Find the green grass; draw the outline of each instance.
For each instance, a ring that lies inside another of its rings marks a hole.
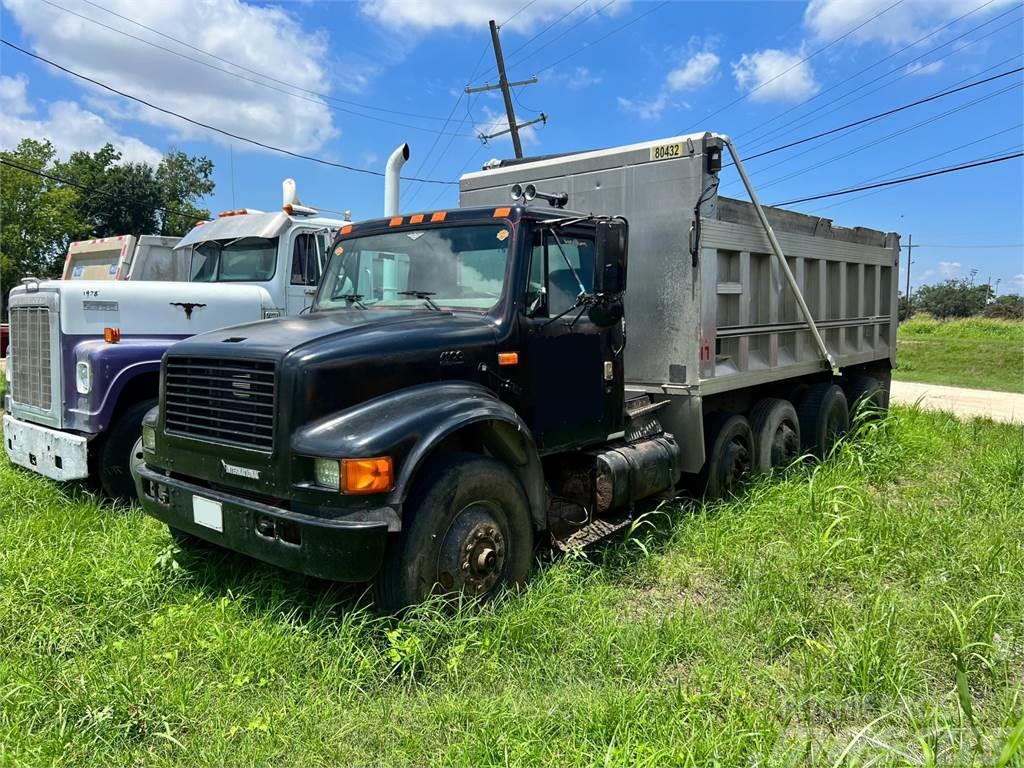
[[[940,322],[928,316],[916,316],[900,325],[898,333],[897,370],[893,373],[896,379],[908,381],[1024,393],[1024,322],[976,318]]]
[[[1024,489],[1024,432],[1016,428],[899,408],[888,421],[819,466],[753,485],[741,500],[718,505],[681,504],[650,515],[637,530],[586,555],[541,564],[525,593],[448,616],[429,607],[400,621],[377,619],[361,605],[359,591],[316,583],[226,553],[197,559],[174,549],[164,528],[135,509],[110,509],[3,463],[0,480],[0,766],[231,765],[693,765],[1021,765],[1024,754],[1024,546],[1020,530]]]

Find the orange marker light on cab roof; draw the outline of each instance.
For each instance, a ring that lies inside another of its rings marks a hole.
[[[430,220],[432,223],[441,222],[445,221],[446,217],[446,211],[437,211],[432,214]]]
[[[376,457],[360,459],[341,459],[341,492],[348,494],[365,494],[386,492],[392,490],[394,486],[393,463],[391,457]]]
[[[388,225],[392,227],[399,226],[403,223],[403,217],[399,216],[391,218]]]
[[[410,217],[410,224],[418,224],[423,222],[425,215],[423,214],[415,214]]]
[[[114,344],[120,342],[120,331],[118,327],[104,327],[104,341],[107,343]]]
[[[493,213],[493,217],[498,218],[504,218],[509,216],[511,211],[511,207],[501,207],[495,209]]]
[[[499,366],[517,365],[519,361],[518,354],[517,352],[503,352],[498,354],[498,362]]]
[[[342,235],[347,235],[351,233],[353,229],[353,225],[346,225],[341,228],[340,233]]]

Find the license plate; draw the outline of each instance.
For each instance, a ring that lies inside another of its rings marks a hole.
[[[197,496],[193,496],[192,501],[194,522],[199,525],[209,528],[218,532],[223,532],[223,524],[222,503]]]

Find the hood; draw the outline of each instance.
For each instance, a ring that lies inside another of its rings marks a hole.
[[[58,294],[61,329],[67,334],[103,335],[104,327],[118,327],[123,335],[190,335],[242,322],[258,320],[273,304],[269,292],[262,287],[246,284],[203,283],[156,281],[77,280],[73,281],[48,280],[38,283],[38,294]],[[12,296],[24,297],[21,301],[30,302],[35,290],[28,291],[22,286],[12,291]]]
[[[380,352],[386,354],[390,348],[410,346],[403,339],[415,344],[428,339],[440,340],[449,336],[457,337],[468,332],[475,336],[481,332],[492,338],[491,323],[482,316],[413,309],[392,310],[380,309],[359,310],[354,308],[323,311],[302,315],[236,325],[195,336],[176,345],[172,351],[176,354],[216,356],[276,358],[291,354],[311,355],[325,347],[329,350],[326,354],[342,353],[358,339],[358,347],[379,345]]]

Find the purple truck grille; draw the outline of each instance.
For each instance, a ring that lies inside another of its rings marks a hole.
[[[171,356],[167,359],[164,384],[165,408],[165,423],[167,432],[202,440],[229,444],[264,451],[272,451],[275,404],[275,368],[273,363],[264,361]]]

